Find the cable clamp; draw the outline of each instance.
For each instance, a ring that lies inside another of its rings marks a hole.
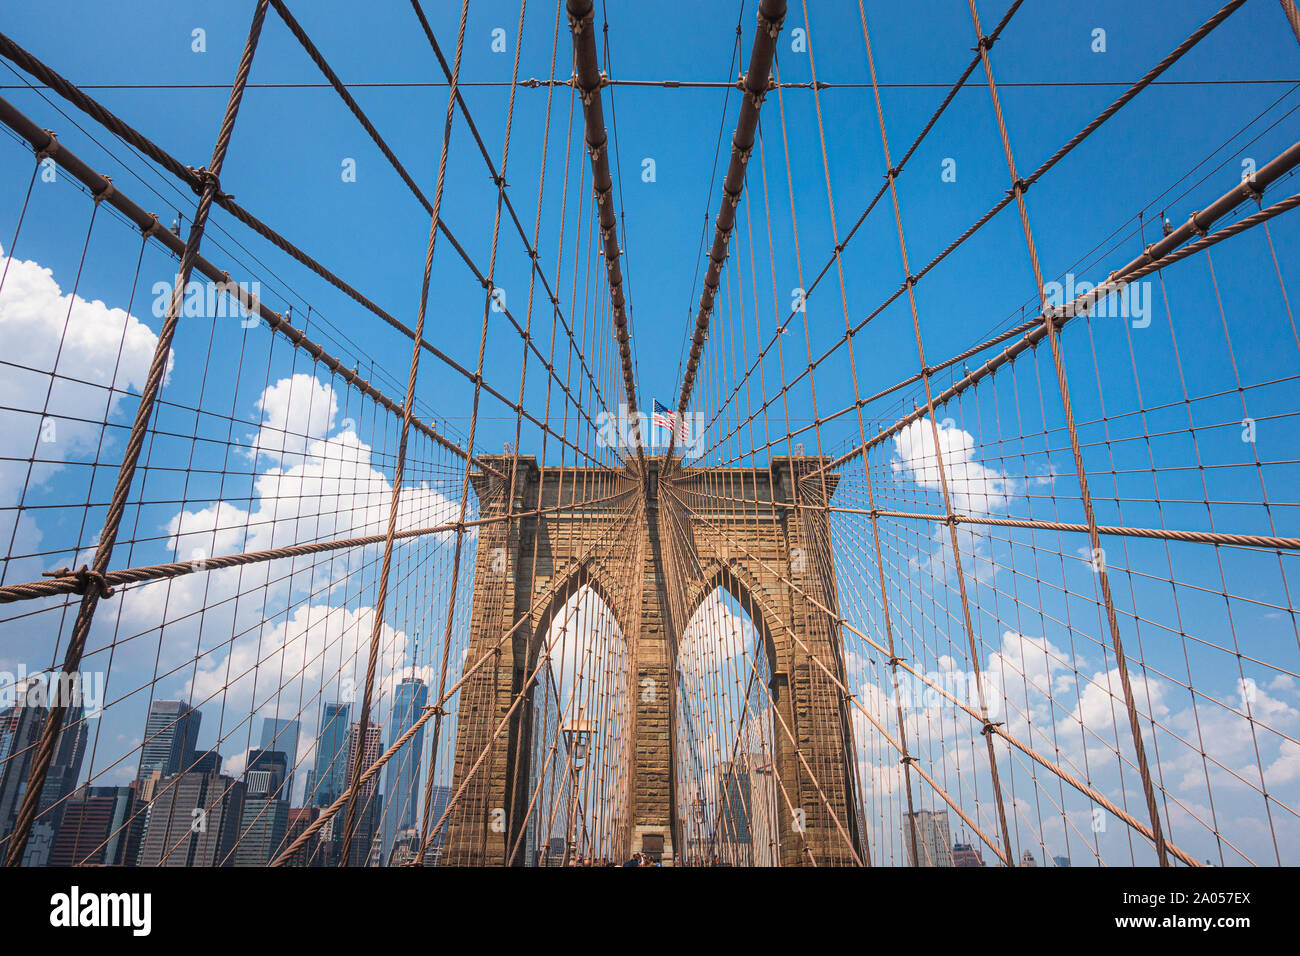
[[[93,201],[97,204],[104,200],[109,199],[116,193],[111,177],[103,176],[105,185],[103,190],[93,195]]]
[[[981,730],[981,735],[987,735],[992,732],[994,732],[997,727],[1003,726],[1003,722],[999,721],[988,721],[986,720]]]
[[[1198,236],[1203,238],[1208,234],[1207,229],[1203,227],[1198,223],[1197,218],[1201,211],[1197,210],[1189,214],[1188,223]]]
[[[220,191],[220,183],[218,175],[204,167],[186,167],[191,174],[193,179],[190,184],[194,192],[201,197],[210,186],[215,197],[227,195]]]
[[[86,595],[92,586],[96,589],[99,597],[104,598],[110,597],[115,591],[108,585],[104,574],[84,565],[79,569],[75,571],[67,567],[53,571],[43,572],[42,576],[57,579],[63,579],[74,578],[77,582],[73,587],[74,592],[81,595]]]
[[[35,150],[35,153],[38,163],[47,158],[55,159],[60,151],[60,145],[58,141],[57,136],[52,130],[47,129],[43,131],[49,136],[49,142],[42,148]]]
[[[570,30],[575,36],[580,35],[584,30],[587,24],[593,21],[594,17],[594,6],[586,14],[580,17],[575,17],[571,14],[568,14],[568,18]]]
[[[978,38],[977,47],[973,48],[973,52],[988,51],[992,49],[998,38],[993,36],[983,35]]]
[[[778,36],[783,26],[784,16],[779,18],[771,19],[765,17],[760,8],[757,13],[757,21],[759,29],[765,29],[771,39],[775,40]]]

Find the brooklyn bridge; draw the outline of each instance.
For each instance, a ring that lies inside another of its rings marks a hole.
[[[1300,622],[1288,579],[1300,547],[1300,338],[1295,321],[1300,21],[1293,0],[1182,3],[1161,13],[1049,11],[1023,0],[890,5],[747,0],[673,8],[614,2],[399,3],[370,14],[287,0],[250,0],[165,27],[0,14],[0,535],[0,851],[7,866],[1170,866],[1294,865],[1300,861]]]

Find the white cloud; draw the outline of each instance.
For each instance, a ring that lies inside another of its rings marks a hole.
[[[62,462],[93,457],[101,441],[112,442],[99,423],[118,414],[125,391],[142,389],[157,343],[157,335],[137,318],[101,302],[63,293],[51,270],[33,261],[7,257],[0,248],[0,340],[6,365],[0,378],[0,424],[10,456],[24,459],[35,450],[36,457],[54,460],[33,466],[29,479],[27,461],[0,461],[0,498],[15,503],[24,489],[42,485],[64,467]],[[24,524],[23,537],[29,544],[40,539],[34,524]],[[13,517],[0,518],[0,532],[11,534]],[[168,377],[174,360],[170,356],[167,371]]]
[[[997,510],[1005,510],[1017,489],[1016,481],[1004,473],[988,467],[976,459],[976,441],[971,434],[947,421],[938,428],[939,446],[936,454],[935,432],[930,419],[924,418],[908,424],[893,439],[896,457],[891,464],[894,471],[903,474],[924,489],[941,490],[940,458],[947,480],[949,494],[955,511],[970,514],[987,514]]]
[[[265,389],[256,406],[263,420],[260,430],[252,439],[247,454],[251,458],[265,457],[282,466],[299,460],[310,444],[324,438],[333,427],[338,408],[337,394],[331,385],[321,382],[313,375],[298,373],[282,379]]]

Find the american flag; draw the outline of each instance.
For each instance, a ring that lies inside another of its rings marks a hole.
[[[677,420],[677,414],[655,398],[653,405],[653,422],[655,426],[666,428],[672,431]],[[680,438],[685,439],[685,428],[678,428]]]

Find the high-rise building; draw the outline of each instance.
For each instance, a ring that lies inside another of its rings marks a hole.
[[[244,777],[245,792],[240,822],[238,843],[234,863],[241,866],[266,866],[282,848],[287,831],[290,808],[285,784],[287,777],[288,758],[281,751],[257,749],[251,753]]]
[[[1053,856],[1052,860],[1055,866],[1059,867],[1066,868],[1071,866],[1070,858],[1067,856]]]
[[[752,866],[774,867],[778,865],[778,822],[780,818],[777,801],[777,791],[772,756],[761,753],[754,753],[750,755],[751,813],[751,841],[753,848]]]
[[[343,794],[347,778],[348,767],[347,756],[349,741],[349,715],[350,705],[346,703],[325,703],[320,732],[318,736],[311,782],[305,800],[307,804],[319,807],[327,807]]]
[[[969,843],[955,843],[952,848],[953,866],[960,868],[982,867],[986,865],[979,850],[975,848]]]
[[[23,866],[46,866],[66,807],[65,798],[75,789],[87,743],[87,728],[82,709],[79,684],[65,685],[56,680],[49,685],[43,678],[32,678],[18,694],[16,704],[0,713],[0,750],[4,755],[0,764],[0,855],[7,850],[8,838],[13,829],[39,739],[49,712],[48,686],[67,694],[63,728],[56,741],[55,749],[22,861]]]
[[[350,866],[365,866],[370,858],[375,837],[381,817],[382,801],[377,775],[358,788],[356,800],[356,824],[348,856]],[[353,724],[348,739],[346,771],[343,793],[350,789],[359,748],[362,772],[377,760],[380,753],[383,729],[381,725],[370,723],[362,742],[359,722]],[[339,839],[343,839],[343,825],[335,829]],[[347,811],[343,811],[337,816],[344,817]]]
[[[418,854],[420,839],[420,831],[414,828],[402,829],[397,834],[386,862],[387,866],[392,867],[404,865],[413,861]]]
[[[294,851],[285,864],[291,866],[327,866],[328,862],[322,842],[319,830],[304,846]],[[294,842],[320,815],[320,808],[312,806],[295,808],[289,811],[288,824],[285,839],[286,848]]]
[[[391,758],[385,768],[386,796],[382,830],[384,859],[388,856],[398,832],[415,827],[418,822],[418,809],[423,788],[420,773],[424,731],[422,726]],[[419,678],[407,677],[400,682],[394,694],[390,725],[395,741],[408,731],[421,716],[428,699],[428,686]]]
[[[137,778],[145,780],[154,770],[166,777],[189,770],[195,756],[202,713],[182,701],[155,700],[151,703],[146,725]]]
[[[933,811],[919,810],[912,814],[904,812],[902,828],[902,840],[911,866],[954,867],[954,863],[947,809]],[[913,831],[915,835],[915,857],[913,845]]]
[[[233,865],[245,790],[244,782],[220,773],[220,757],[213,751],[200,756],[191,772],[162,777],[148,810],[139,857],[139,866],[224,866]]]
[[[285,780],[282,797],[287,800],[293,800],[293,786],[297,757],[300,724],[296,719],[263,718],[260,749],[264,751],[279,751],[287,757],[287,764]]]
[[[67,800],[65,813],[50,855],[49,866],[101,865],[134,865],[138,856],[139,844],[145,821],[145,814],[133,786],[97,786],[81,788]]]
[[[751,794],[750,769],[746,760],[722,762],[719,767],[718,818],[716,839],[719,855],[734,865],[750,865],[752,861],[751,814]]]
[[[1023,867],[1036,868],[1038,865],[1036,860],[1031,851],[1025,850],[1023,853],[1018,866]]]

